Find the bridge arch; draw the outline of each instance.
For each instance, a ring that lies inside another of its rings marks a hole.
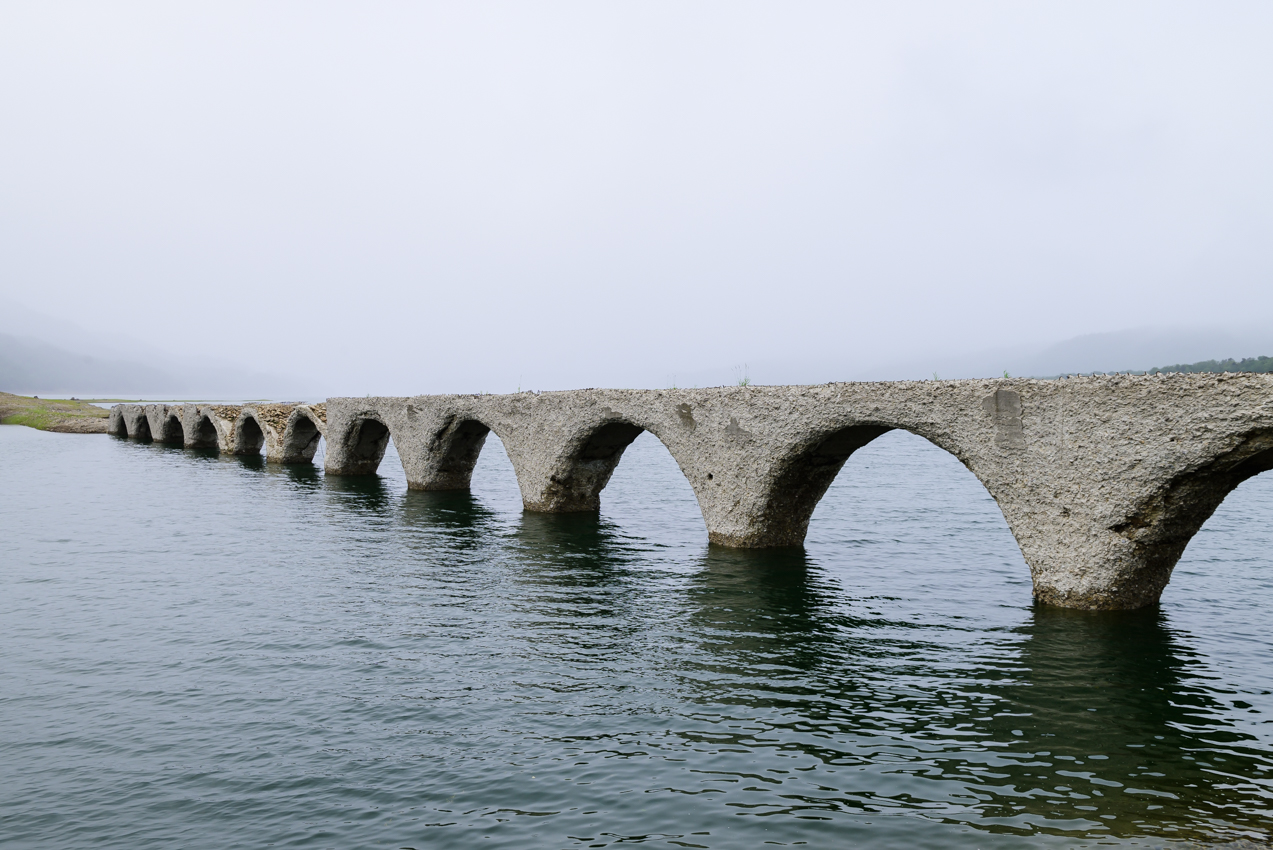
[[[206,413],[199,413],[197,417],[189,438],[188,444],[191,448],[206,449],[220,449],[220,436],[217,428],[210,415]]]
[[[143,411],[134,417],[134,422],[128,430],[128,436],[132,439],[145,442],[149,442],[153,440],[151,431],[150,422],[148,417]]]
[[[127,421],[121,408],[117,406],[111,410],[107,429],[109,434],[118,437],[127,438],[129,434],[127,425]]]
[[[1203,461],[1179,469],[1164,485],[1139,500],[1131,512],[1108,525],[1109,530],[1125,539],[1124,574],[1120,583],[1120,595],[1146,600],[1145,605],[1157,600],[1189,543],[1230,493],[1250,478],[1273,469],[1273,428],[1258,428],[1236,435],[1222,448]]]
[[[377,414],[365,413],[351,419],[341,434],[335,436],[344,448],[344,462],[339,474],[352,475],[368,475],[376,473],[387,449],[391,434],[389,426]]]
[[[179,412],[175,410],[171,410],[164,413],[161,420],[161,430],[157,442],[168,444],[185,445],[184,429]]]
[[[280,461],[285,464],[311,463],[314,457],[325,429],[324,425],[307,409],[299,407],[292,411],[287,420],[282,438],[281,455]]]
[[[809,430],[787,444],[768,465],[748,509],[745,533],[711,533],[711,541],[734,547],[765,548],[803,545],[815,510],[851,456],[883,435],[893,431],[903,431],[921,438],[952,455],[967,467],[985,488],[986,482],[969,463],[964,453],[943,435],[903,422],[858,420],[847,422],[833,422]],[[992,490],[989,494],[999,502]]]
[[[576,430],[554,459],[547,482],[530,498],[525,499],[525,508],[533,511],[559,513],[596,511],[600,509],[600,493],[609,482],[625,451],[642,433],[649,432],[669,451],[684,476],[685,466],[658,426],[630,417],[610,415]]]
[[[411,483],[412,489],[431,491],[469,490],[471,484],[472,475],[489,434],[494,431],[508,451],[506,438],[483,418],[468,416],[454,416],[447,419],[431,435],[428,442],[430,460],[428,472]],[[518,467],[514,464],[515,474]]]
[[[265,432],[256,415],[251,412],[245,411],[238,416],[233,425],[233,454],[240,455],[256,455],[260,454],[265,443]]]
[[[812,514],[834,480],[854,452],[891,430],[892,426],[880,424],[854,424],[819,433],[795,445],[775,464],[770,485],[763,500],[763,507],[755,522],[763,528],[768,546],[798,546],[803,544]]]

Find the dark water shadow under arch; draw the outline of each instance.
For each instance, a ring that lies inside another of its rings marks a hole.
[[[397,521],[407,547],[421,551],[428,560],[436,559],[440,548],[448,553],[447,558],[487,551],[499,546],[505,523],[504,516],[467,491],[432,491],[406,490],[397,497]]]
[[[294,464],[267,464],[270,472],[300,489],[315,490],[322,488],[324,483],[324,476],[321,470],[311,463],[298,463]]]
[[[340,509],[354,511],[387,519],[393,515],[395,505],[394,492],[385,478],[375,475],[358,476],[323,476],[323,490],[330,502]]]
[[[522,568],[554,585],[566,587],[603,587],[627,580],[640,565],[641,557],[623,538],[614,524],[593,513],[546,514],[526,511],[521,515],[509,540],[510,552]]]
[[[704,644],[710,651],[707,655],[723,664],[733,674],[779,665],[789,669],[808,671],[821,664],[842,636],[842,602],[817,563],[800,548],[745,550],[710,545],[700,557],[687,581],[686,592],[690,626],[698,633],[711,636]],[[723,668],[713,662],[712,669],[719,673]]]
[[[254,453],[239,454],[229,455],[228,460],[239,468],[256,472],[264,472],[267,468],[267,463],[263,454],[258,451]]]

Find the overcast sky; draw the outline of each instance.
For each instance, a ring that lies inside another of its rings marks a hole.
[[[1273,3],[1259,2],[857,3],[742,2],[344,3],[63,3],[35,0],[0,5],[0,292],[37,310],[158,348],[268,371],[311,376],[331,394],[655,385],[748,363],[761,381],[766,363],[856,364],[1057,339],[1130,327],[1273,323]]]

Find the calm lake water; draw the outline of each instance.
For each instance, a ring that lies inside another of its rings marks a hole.
[[[710,548],[691,490],[662,446],[647,434],[632,445],[604,494],[601,517],[523,515],[511,468],[497,440],[487,442],[470,493],[410,493],[392,449],[377,478],[325,478],[320,469],[281,467],[98,436],[59,435],[0,426],[0,843],[6,848],[556,848],[620,846],[742,848],[765,846],[963,848],[1170,846],[1265,837],[1273,826],[1273,529],[1273,474],[1254,479],[1234,492],[1191,545],[1157,611],[1096,615],[1032,608],[1028,571],[998,510],[981,485],[953,457],[906,433],[891,433],[854,455],[817,511],[805,550],[749,553]]]

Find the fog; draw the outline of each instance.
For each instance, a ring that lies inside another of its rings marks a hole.
[[[758,382],[817,381],[953,368],[979,353],[1039,351],[1068,338],[1125,332],[1270,339],[1273,326],[1273,6],[1266,2],[862,3],[37,3],[0,6],[0,296],[109,340],[151,366],[190,363],[273,374],[305,393],[336,395],[726,383],[745,369]],[[30,320],[25,335],[70,345],[64,325]],[[1203,351],[1208,358],[1270,354],[1273,350]]]

